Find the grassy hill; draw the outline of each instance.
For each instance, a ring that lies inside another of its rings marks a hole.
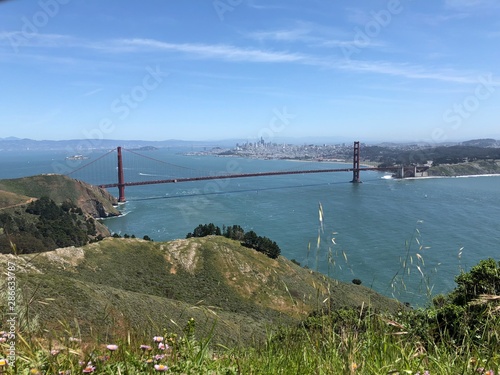
[[[18,194],[8,191],[0,190],[0,208],[12,208],[21,205],[29,203],[33,198],[24,195]]]
[[[85,338],[122,337],[129,331],[141,336],[162,333],[163,328],[176,332],[191,316],[198,323],[197,333],[205,338],[213,327],[215,340],[226,344],[247,343],[264,338],[267,329],[277,324],[298,322],[312,312],[329,305],[334,308],[345,307],[371,306],[373,309],[395,311],[401,307],[398,302],[382,296],[363,286],[341,283],[318,273],[303,268],[284,258],[272,259],[251,249],[241,246],[239,242],[216,236],[160,243],[133,239],[110,238],[79,248],[66,248],[34,255],[0,255],[0,262],[5,269],[8,261],[17,263],[18,284],[25,301],[23,311],[29,311],[30,323],[35,332],[43,327],[45,332],[61,333],[64,327],[76,335],[78,329]]]
[[[113,206],[117,204],[116,199],[105,190],[62,175],[50,174],[20,178],[0,180],[0,209],[16,204],[24,202],[31,198],[40,198],[45,195],[59,204],[67,201],[71,201],[78,206],[86,213],[96,218],[119,215],[119,211]]]

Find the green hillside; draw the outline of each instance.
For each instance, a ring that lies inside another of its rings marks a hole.
[[[12,192],[0,190],[0,209],[3,208],[9,208],[16,207],[16,206],[29,203],[33,198],[24,195],[18,194]]]
[[[66,323],[75,335],[78,327],[83,337],[123,337],[128,331],[139,335],[160,333],[163,328],[178,332],[177,322],[182,325],[192,316],[199,325],[196,332],[205,337],[215,324],[215,340],[224,343],[243,343],[263,339],[267,329],[281,323],[297,322],[314,311],[329,305],[335,308],[346,307],[370,306],[374,309],[395,311],[401,307],[398,302],[382,296],[361,285],[344,284],[299,266],[284,258],[272,259],[251,249],[241,246],[239,242],[216,236],[160,243],[133,239],[110,238],[79,248],[66,248],[34,255],[0,255],[2,267],[9,261],[17,263],[19,288],[23,291],[24,301],[31,301],[29,308],[33,329],[60,333]]]
[[[50,174],[46,174],[15,179],[8,179],[0,180],[0,190],[11,193],[11,199],[16,195],[21,196],[17,199],[19,202],[26,201],[25,197],[34,198],[48,197],[57,203],[60,204],[66,201],[70,201],[77,205],[86,213],[96,218],[119,215],[119,211],[114,206],[117,202],[115,198],[105,190],[62,175]],[[10,205],[8,201],[3,204],[2,194],[0,194],[0,209]]]

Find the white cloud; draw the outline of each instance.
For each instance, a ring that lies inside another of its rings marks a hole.
[[[497,0],[445,0],[445,6],[450,9],[472,10],[480,8],[499,8],[500,5]]]
[[[323,55],[299,53],[285,51],[261,49],[223,44],[182,43],[171,43],[153,39],[143,39],[139,38],[106,40],[97,42],[79,39],[64,35],[48,34],[40,34],[30,40],[30,47],[37,47],[37,54],[24,54],[35,61],[43,61],[68,65],[82,61],[73,57],[65,57],[64,50],[56,56],[50,52],[54,49],[72,48],[91,49],[104,55],[126,53],[124,54],[155,53],[182,53],[184,58],[216,60],[230,62],[263,63],[289,63],[363,73],[373,73],[383,75],[395,76],[419,80],[428,80],[464,84],[477,84],[477,78],[481,73],[431,67],[385,61],[351,60]],[[283,33],[282,38],[307,36],[307,32]],[[323,40],[323,43],[339,46],[349,42],[331,40],[327,41]],[[109,68],[117,63],[106,62],[100,57],[100,65]],[[95,59],[96,55],[89,57]]]
[[[97,88],[97,89],[92,90],[83,94],[82,93],[82,97],[85,97],[92,96],[98,93],[103,91],[105,89],[101,88]]]
[[[131,52],[143,50],[164,51],[179,52],[193,55],[199,58],[218,59],[229,61],[266,62],[298,62],[306,59],[306,56],[298,53],[280,52],[262,50],[250,48],[242,48],[229,45],[215,44],[172,43],[164,42],[152,39],[139,39],[123,39],[112,42],[110,46],[115,48],[119,51],[127,51]]]

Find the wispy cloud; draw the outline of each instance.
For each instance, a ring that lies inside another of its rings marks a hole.
[[[461,20],[469,17],[470,15],[469,13],[463,12],[458,12],[460,13],[444,14],[428,14],[424,15],[421,17],[423,21],[424,22],[432,26],[441,26],[444,24],[443,23],[452,21],[457,20]]]
[[[467,10],[474,11],[479,9],[492,8],[496,8],[494,9],[500,8],[500,3],[496,0],[445,0],[445,5],[448,9],[452,9]]]
[[[271,4],[259,3],[255,0],[248,0],[246,3],[249,8],[251,8],[259,10],[281,10],[290,9],[290,7],[287,3],[287,5],[279,4]]]
[[[269,41],[275,42],[294,43],[302,43],[307,47],[317,48],[318,47],[328,48],[337,47],[358,47],[359,43],[354,38],[354,30],[351,34],[336,29],[319,26],[307,23],[301,23],[293,28],[262,31],[256,31],[244,34],[244,37],[262,42]],[[385,47],[387,44],[379,40],[370,40],[363,45],[364,48]]]
[[[10,47],[16,51],[24,47],[41,47],[54,48],[58,47],[81,46],[82,41],[69,35],[55,34],[47,34],[39,33],[27,34],[20,31],[10,31],[8,32],[0,32],[0,46]]]
[[[375,73],[379,74],[396,76],[413,79],[421,79],[464,84],[473,84],[478,82],[477,74],[461,72],[449,69],[427,68],[422,66],[402,63],[400,64],[384,61],[358,61],[350,60],[350,61],[339,66],[339,68],[358,72]]]
[[[97,89],[92,90],[83,94],[82,93],[82,97],[87,97],[92,96],[98,93],[103,91],[105,89],[101,88],[97,88]]]
[[[266,62],[299,62],[307,59],[307,56],[299,53],[293,53],[281,51],[274,51],[249,48],[243,48],[230,45],[216,44],[169,43],[151,39],[123,39],[116,40],[109,44],[113,48],[119,51],[131,52],[144,50],[174,52],[179,52],[195,56],[199,58],[203,58],[218,59],[227,61]]]
[[[251,39],[262,41],[269,41],[267,40],[276,41],[292,42],[303,41],[311,41],[312,38],[310,30],[302,28],[295,28],[293,29],[283,29],[268,31],[258,31],[245,34],[245,36]]]
[[[349,60],[339,57],[316,54],[298,53],[280,50],[263,49],[225,44],[181,43],[171,43],[153,39],[136,38],[128,39],[115,39],[100,41],[81,40],[70,36],[49,34],[41,34],[30,41],[30,47],[45,47],[38,50],[46,52],[31,56],[38,61],[57,61],[62,64],[77,63],[73,58],[64,57],[64,52],[56,58],[49,51],[53,49],[76,48],[93,50],[105,55],[115,54],[170,53],[183,54],[183,58],[215,60],[229,62],[256,63],[289,63],[363,73],[374,73],[382,75],[396,76],[410,79],[427,80],[465,84],[475,84],[480,73],[438,68],[434,66],[428,67],[406,63],[399,63],[386,61],[354,60]],[[308,34],[304,32],[288,33],[282,31],[280,38],[306,38]],[[333,45],[340,45],[343,41],[328,41]],[[261,35],[270,37],[270,33]],[[109,67],[111,63],[105,65]]]

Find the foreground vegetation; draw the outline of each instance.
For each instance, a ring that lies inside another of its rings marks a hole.
[[[430,307],[414,310],[402,309],[397,312],[381,312],[367,305],[362,305],[358,308],[333,308],[330,303],[297,323],[278,325],[269,330],[264,342],[227,346],[213,343],[214,330],[218,322],[216,318],[201,336],[197,326],[205,322],[186,317],[181,326],[174,322],[177,330],[156,328],[143,334],[126,332],[118,337],[95,332],[92,339],[82,339],[80,330],[60,322],[64,329],[35,336],[26,326],[16,327],[16,341],[12,337],[12,330],[0,333],[1,350],[0,373],[7,374],[152,374],[160,372],[179,374],[422,374],[497,374],[500,369],[500,263],[488,258],[456,278],[457,286],[450,294],[436,297]],[[9,349],[15,343],[15,361],[9,360]]]

